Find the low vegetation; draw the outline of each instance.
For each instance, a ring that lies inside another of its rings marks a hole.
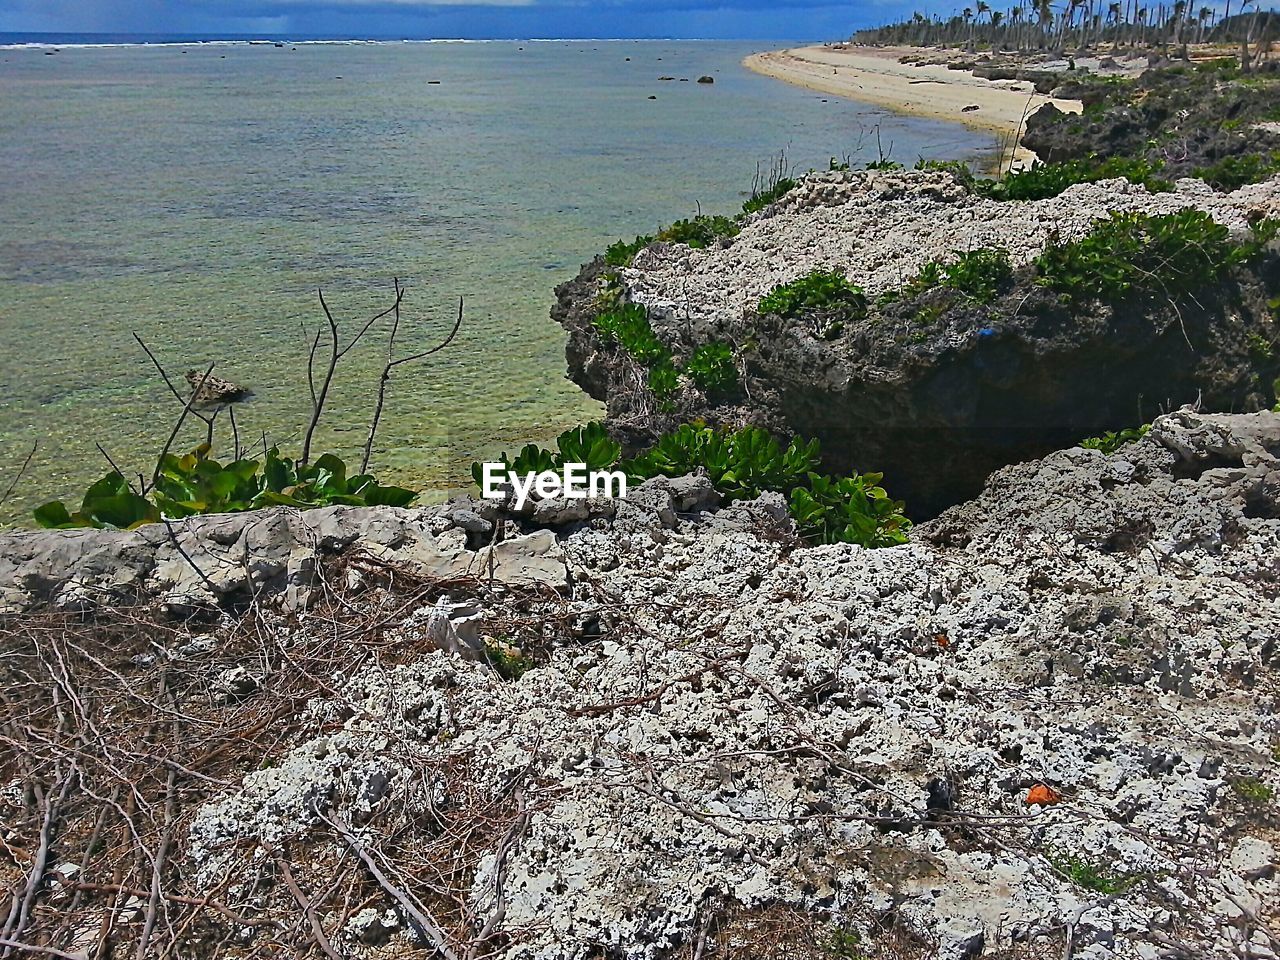
[[[708,248],[722,238],[730,238],[737,235],[741,229],[739,222],[735,219],[723,216],[700,215],[691,219],[681,220],[660,231],[655,239],[666,242],[684,244],[696,249]]]
[[[261,459],[238,459],[225,465],[209,456],[210,448],[206,443],[185,456],[163,455],[151,484],[139,493],[120,472],[113,471],[90,486],[74,514],[60,501],[49,502],[35,510],[35,521],[45,528],[102,527],[126,528],[195,515],[241,512],[281,505],[303,509],[338,504],[354,506],[407,506],[417,497],[414,491],[381,484],[370,474],[348,475],[347,465],[337,455],[325,454],[312,463],[301,463],[283,456],[272,446]]]
[[[621,460],[621,450],[598,422],[562,434],[554,451],[529,444],[515,458],[501,457],[508,470],[519,474],[557,470],[566,462],[585,463],[590,470],[621,469],[633,484],[658,476],[677,477],[702,471],[727,501],[751,500],[768,490],[786,495],[800,534],[811,543],[849,542],[868,547],[882,547],[906,542],[910,525],[900,501],[893,500],[880,485],[882,476],[874,473],[835,478],[822,472],[817,441],[792,440],[786,447],[759,427],[726,432],[702,425],[686,424],[660,438],[650,450],[630,460]],[[471,470],[478,485],[482,479],[482,465],[476,462]]]
[[[950,261],[933,260],[926,263],[917,275],[897,290],[887,292],[880,299],[881,304],[914,297],[938,288],[951,290],[967,298],[983,304],[990,303],[1007,287],[1013,276],[1012,262],[1008,251],[1000,248],[979,248],[971,251],[957,252]]]
[[[816,269],[798,279],[777,286],[759,301],[758,311],[761,315],[772,314],[788,320],[798,319],[808,313],[821,312],[839,315],[847,319],[860,319],[867,315],[867,299],[862,289],[848,280],[841,268],[831,269]]]
[[[1151,425],[1145,424],[1135,428],[1125,428],[1119,431],[1109,431],[1100,436],[1082,439],[1079,445],[1083,448],[1097,450],[1107,455],[1111,455],[1123,446],[1141,439],[1149,432]]]
[[[1105,895],[1120,893],[1132,886],[1139,879],[1134,876],[1115,872],[1070,854],[1055,852],[1046,857],[1053,868],[1071,882],[1085,890]]]
[[[977,179],[970,176],[967,183],[977,194],[1001,201],[1031,201],[1056,197],[1073,185],[1122,178],[1143,186],[1151,192],[1166,192],[1173,189],[1173,183],[1159,177],[1159,168],[1148,160],[1119,157],[1102,159],[1092,156],[1087,158],[1069,160],[1053,163],[1035,163],[1028,168],[1010,172],[998,179]]]
[[[650,388],[661,404],[678,390],[680,374],[684,374],[709,397],[729,393],[737,388],[739,381],[731,346],[715,341],[698,346],[683,367],[675,363],[671,350],[654,334],[647,310],[638,304],[619,303],[597,314],[592,323],[604,342],[617,344],[638,363],[650,371],[648,381]]]
[[[248,391],[223,382],[224,394],[209,399],[204,392],[213,381],[211,363],[202,376],[188,375],[190,394],[182,394],[151,349],[135,333],[135,338],[182,409],[150,473],[124,473],[101,444],[97,445],[112,470],[88,487],[75,511],[58,499],[35,509],[34,520],[44,528],[108,527],[125,529],[190,516],[251,511],[275,505],[304,509],[334,505],[404,507],[416,500],[415,491],[380,483],[368,469],[393,373],[405,365],[418,362],[446,348],[454,339],[463,321],[462,301],[451,330],[436,345],[400,356],[395,355],[405,288],[395,280],[393,305],[357,326],[355,334],[342,343],[342,323],[335,318],[321,292],[319,299],[325,318],[310,339],[307,379],[312,406],[297,458],[286,456],[262,434],[261,455],[253,458],[241,444],[233,403]],[[342,458],[330,452],[311,459],[312,444],[341,360],[384,320],[386,324],[387,357],[379,380],[359,468],[351,469]],[[205,440],[183,457],[169,452],[191,419],[202,423]],[[225,411],[229,429],[230,462],[224,463],[212,457],[218,420]],[[318,362],[326,345],[328,358]]]
[[[744,215],[748,216],[775,203],[784,195],[798,185],[799,181],[793,178],[784,176],[779,178],[769,186],[753,194],[743,205],[742,211]]]
[[[1117,212],[1097,222],[1087,236],[1068,242],[1054,236],[1034,263],[1039,275],[1037,282],[1073,299],[1095,299],[1115,304],[1142,297],[1159,297],[1177,300],[1191,292],[1222,280],[1232,266],[1253,260],[1277,234],[1277,221],[1265,221],[1255,226],[1250,240],[1233,242],[1226,227],[1216,222],[1208,213],[1189,208],[1173,214],[1151,215],[1134,212]]]
[[[1244,802],[1252,805],[1259,806],[1269,804],[1275,795],[1273,789],[1257,778],[1247,776],[1234,778],[1230,781],[1233,792]]]

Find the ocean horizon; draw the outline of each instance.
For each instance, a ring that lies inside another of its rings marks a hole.
[[[822,42],[819,38],[805,40],[766,38],[745,38],[727,41],[722,38],[670,37],[623,38],[615,37],[529,37],[519,38],[497,37],[479,38],[396,36],[360,36],[289,34],[160,34],[9,32],[0,31],[0,49],[31,47],[91,48],[100,47],[191,46],[288,43],[299,44],[393,44],[398,43],[459,44],[580,43],[726,43],[739,42],[782,46],[793,46]]]
[[[306,331],[321,319],[317,289],[350,325],[390,304],[393,277],[408,285],[404,347],[433,341],[466,300],[466,320],[456,345],[393,380],[371,467],[389,481],[440,491],[466,487],[470,464],[596,418],[602,409],[565,378],[564,332],[547,317],[557,286],[608,245],[689,216],[738,211],[757,173],[784,152],[792,169],[826,168],[831,158],[876,159],[878,138],[897,160],[979,158],[994,147],[993,138],[950,123],[920,120],[794,87],[750,72],[740,60],[770,44],[715,41],[424,43],[217,43],[126,45],[116,41],[53,56],[35,45],[0,50],[0,166],[0,329],[11,348],[0,357],[0,472],[8,473],[38,443],[31,467],[0,521],[25,523],[38,502],[70,497],[110,469],[96,442],[127,472],[149,472],[178,410],[131,334],[143,336],[174,376],[215,362],[217,375],[254,389],[255,398],[236,412],[243,435],[294,444],[307,415]],[[386,345],[373,341],[349,355],[316,445],[357,459]],[[200,442],[192,431],[178,445]]]

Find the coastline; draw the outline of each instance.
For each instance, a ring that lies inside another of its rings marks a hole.
[[[1000,169],[1027,167],[1036,159],[1034,153],[1016,143],[1027,118],[1048,102],[1067,113],[1080,113],[1083,107],[1079,101],[1058,99],[1033,92],[1027,83],[1011,81],[994,82],[976,77],[969,71],[952,70],[944,66],[916,66],[899,62],[900,55],[919,51],[908,48],[839,48],[828,46],[810,46],[749,55],[741,63],[753,72],[819,92],[864,102],[910,116],[949,121],[994,134],[998,141]]]

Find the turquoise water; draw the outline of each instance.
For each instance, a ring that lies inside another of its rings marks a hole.
[[[237,412],[242,434],[290,444],[308,414],[303,327],[321,319],[315,290],[352,322],[389,305],[393,276],[409,286],[401,337],[406,347],[429,343],[446,328],[460,295],[467,299],[466,323],[456,345],[426,364],[405,368],[393,382],[372,466],[388,479],[435,490],[463,484],[472,459],[555,434],[600,412],[564,375],[562,331],[547,318],[553,288],[608,243],[697,212],[737,209],[759,163],[785,150],[795,167],[825,166],[832,155],[874,156],[875,126],[897,159],[971,157],[993,147],[990,138],[954,125],[905,119],[875,108],[823,97],[749,72],[738,64],[758,43],[570,43],[217,45],[0,51],[0,494],[34,441],[40,443],[32,466],[0,520],[15,521],[43,499],[73,496],[108,467],[93,445],[98,441],[125,470],[148,470],[179,409],[129,334],[139,332],[175,374],[216,361],[216,373],[256,391]],[[360,449],[385,346],[372,339],[348,356],[316,445],[350,456]],[[715,75],[714,86],[657,79]]]

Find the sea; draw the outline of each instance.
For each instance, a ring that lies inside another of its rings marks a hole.
[[[134,337],[144,340],[180,388],[185,371],[207,369],[254,392],[235,412],[240,443],[296,448],[311,408],[306,366],[325,295],[346,346],[367,320],[392,305],[396,281],[406,288],[394,357],[426,349],[446,334],[463,302],[463,325],[453,345],[427,359],[395,368],[371,464],[378,477],[424,490],[428,501],[468,485],[470,464],[600,416],[601,408],[565,377],[564,336],[548,315],[555,289],[608,244],[691,215],[739,210],[758,172],[783,157],[790,170],[825,169],[833,157],[865,162],[882,151],[909,165],[920,157],[988,161],[994,140],[954,124],[913,119],[757,76],[740,65],[746,54],[795,44],[670,41],[313,41],[0,34],[0,498],[31,459],[0,511],[0,523],[28,525],[32,507],[58,497],[75,507],[86,484],[113,469],[148,475],[182,409]],[[314,446],[358,461],[387,350],[388,324],[382,321],[342,358]],[[229,420],[218,420],[214,456],[231,454]],[[183,429],[174,450],[200,443],[203,425]]]

